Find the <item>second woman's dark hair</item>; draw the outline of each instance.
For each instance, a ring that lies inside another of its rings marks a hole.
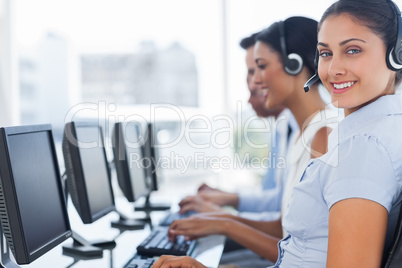
[[[239,44],[241,48],[245,49],[246,50],[251,47],[255,45],[256,39],[255,39],[259,32],[255,33],[254,33],[251,35],[242,39]]]
[[[294,17],[290,17],[284,21],[284,25],[286,48],[288,50],[283,52],[287,54],[295,53],[302,57],[304,65],[307,67],[311,75],[315,73],[314,60],[317,43],[317,28],[318,22],[309,18],[296,16]],[[256,36],[256,40],[264,43],[268,45],[280,54],[283,63],[282,54],[282,50],[280,42],[280,36],[279,23],[274,23],[266,29]]]

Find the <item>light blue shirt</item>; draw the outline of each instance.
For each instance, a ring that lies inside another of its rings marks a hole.
[[[350,198],[361,198],[371,200],[384,206],[390,213],[390,222],[395,221],[397,212],[391,209],[399,202],[402,185],[402,100],[400,95],[389,95],[380,98],[374,102],[365,106],[346,117],[331,133],[329,137],[328,153],[318,159],[313,159],[307,167],[299,182],[294,188],[293,195],[288,208],[283,217],[283,225],[289,235],[278,243],[279,257],[275,267],[305,267],[310,268],[326,266],[328,237],[328,221],[329,211],[332,205],[339,201]]]
[[[277,219],[280,215],[283,191],[284,178],[285,170],[281,170],[281,174],[279,174],[276,165],[272,165],[267,172],[264,179],[266,181],[273,181],[275,187],[271,188],[264,187],[269,184],[267,183],[263,184],[263,192],[250,194],[239,193],[239,201],[238,210],[241,212],[254,212],[258,213],[265,212],[272,212],[275,214],[261,214],[260,219],[268,220]],[[286,109],[278,117],[277,123],[274,129],[276,129],[276,135],[272,135],[272,147],[275,149],[270,152],[270,157],[274,158],[286,156],[290,135],[298,132],[298,126],[294,117],[290,111]],[[278,163],[279,161],[271,158],[271,163]],[[279,143],[283,141],[283,145],[281,147]],[[256,218],[247,215],[248,218]]]
[[[263,177],[262,182],[262,188],[265,190],[273,189],[278,186],[277,185],[275,173],[276,169],[274,166],[273,166],[267,169],[267,171]],[[275,135],[271,135],[271,147],[270,152],[271,158],[273,158],[277,156],[279,152],[278,151],[279,146],[278,145],[281,138],[279,133],[280,132],[276,131]],[[276,145],[277,146],[272,146],[272,145]]]

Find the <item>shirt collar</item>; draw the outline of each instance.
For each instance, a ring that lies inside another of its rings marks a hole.
[[[347,116],[339,123],[338,127],[333,130],[329,136],[329,143],[328,147],[330,151],[334,146],[336,146],[344,139],[348,137],[358,129],[366,124],[371,119],[374,117],[395,114],[402,114],[402,98],[400,94],[396,94],[390,95],[383,96],[379,98],[375,101],[363,107],[358,110]]]

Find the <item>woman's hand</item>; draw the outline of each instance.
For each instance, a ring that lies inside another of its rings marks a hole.
[[[211,212],[222,211],[222,209],[220,206],[213,203],[205,199],[199,195],[194,195],[196,196],[188,196],[179,202],[180,209],[179,213],[183,214],[189,211],[204,212]]]
[[[232,206],[236,208],[238,207],[239,199],[238,195],[233,193],[228,193],[220,191],[205,190],[200,192],[196,195],[192,196],[188,196],[183,199],[179,202],[180,209],[180,213],[184,213],[188,211],[207,212],[211,212],[222,211],[221,206]]]
[[[197,195],[201,197],[205,200],[213,203],[220,206],[232,206],[236,208],[238,207],[239,199],[238,195],[239,194],[220,191],[202,191],[197,194]]]
[[[221,217],[212,217],[207,214],[200,214],[189,217],[185,219],[179,220],[174,221],[170,226],[168,232],[168,236],[171,241],[175,241],[178,235],[182,235],[186,237],[186,239],[193,240],[202,237],[215,234],[225,234],[225,231],[232,221],[232,220],[227,218]]]
[[[198,191],[198,192],[205,191],[211,191],[222,192],[222,191],[216,188],[214,188],[210,186],[205,183],[203,183],[203,184],[199,186]]]
[[[196,260],[188,256],[175,256],[163,255],[156,261],[152,267],[155,268],[208,268]]]

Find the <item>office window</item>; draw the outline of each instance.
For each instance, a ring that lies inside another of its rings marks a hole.
[[[222,57],[221,2],[213,0],[195,1],[175,0],[171,1],[155,0],[151,1],[111,0],[96,1],[92,0],[80,1],[18,0],[14,3],[15,39],[18,49],[18,62],[33,65],[35,68],[27,68],[22,64],[18,67],[20,83],[26,89],[20,89],[20,101],[24,102],[27,88],[36,88],[33,98],[36,103],[29,113],[36,115],[27,117],[27,111],[21,112],[21,123],[29,123],[34,117],[39,121],[48,121],[60,127],[64,122],[64,118],[72,106],[86,102],[94,103],[103,102],[120,106],[144,105],[151,103],[167,103],[180,107],[187,107],[199,109],[211,108],[217,112],[222,111]]]
[[[35,73],[37,81],[33,82],[43,96],[53,96],[61,99],[52,108],[64,111],[74,104],[84,101],[103,101],[131,105],[155,102],[165,102],[186,107],[196,107],[217,113],[234,111],[240,99],[243,103],[247,98],[247,90],[243,79],[245,71],[243,53],[238,44],[240,39],[255,31],[263,29],[273,22],[291,15],[304,15],[318,19],[322,11],[333,1],[283,1],[274,5],[271,1],[259,0],[248,1],[244,0],[192,0],[159,0],[143,1],[121,0],[87,0],[83,1],[51,0],[5,0],[13,6],[12,24],[19,62],[30,60],[36,66]],[[20,69],[20,80],[29,71]]]
[[[158,48],[154,41],[141,41],[139,49],[133,53],[117,54],[110,53],[106,54],[85,54],[80,57],[81,69],[81,81],[82,97],[83,101],[96,101],[100,99],[106,99],[112,102],[125,105],[156,103],[166,102],[180,106],[198,107],[198,69],[196,63],[196,58],[194,53],[185,49],[181,43],[176,42],[163,49]]]

